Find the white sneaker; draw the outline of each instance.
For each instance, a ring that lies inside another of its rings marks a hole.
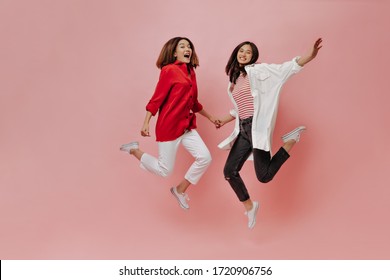
[[[132,142],[125,144],[121,145],[120,150],[125,152],[130,153],[132,149],[133,150],[138,149],[139,147],[139,143],[137,142]]]
[[[300,138],[300,134],[305,130],[306,130],[306,127],[304,126],[300,126],[298,127],[286,134],[282,136],[282,139],[284,143],[288,142],[290,140],[296,140],[294,141],[299,142]]]
[[[248,227],[249,229],[253,229],[256,223],[256,216],[258,211],[259,205],[260,204],[256,201],[254,201],[253,204],[252,209],[249,211],[245,212],[245,216],[246,214],[248,217]]]
[[[187,200],[189,200],[188,195],[185,193],[179,194],[177,191],[176,187],[172,187],[170,190],[173,195],[178,200],[180,207],[186,210],[190,209],[189,208],[189,204],[188,206]]]

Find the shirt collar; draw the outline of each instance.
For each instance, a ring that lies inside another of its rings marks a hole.
[[[180,65],[187,64],[179,60],[177,60],[173,63],[176,65]]]
[[[185,63],[178,60],[177,60],[172,64],[179,66],[179,68],[186,72],[188,71],[187,65],[188,66],[189,66],[191,72],[192,72],[192,68],[194,68],[189,64]]]

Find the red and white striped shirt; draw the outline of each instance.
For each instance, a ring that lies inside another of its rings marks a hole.
[[[238,107],[238,114],[240,119],[245,119],[253,116],[254,112],[254,104],[253,97],[251,93],[248,75],[245,76],[245,77],[241,74],[237,79],[232,92],[232,95]]]

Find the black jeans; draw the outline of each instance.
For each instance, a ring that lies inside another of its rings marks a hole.
[[[246,187],[239,173],[243,165],[253,151],[253,153],[255,170],[257,178],[260,182],[266,183],[272,180],[280,168],[290,156],[282,146],[278,151],[271,159],[271,152],[258,149],[253,149],[251,128],[252,130],[252,117],[244,120],[240,120],[240,132],[228,156],[224,169],[224,174],[225,178],[229,183],[233,189],[240,201],[247,201],[250,197]]]

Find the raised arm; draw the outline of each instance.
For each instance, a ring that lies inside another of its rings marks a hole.
[[[305,56],[300,57],[297,61],[298,65],[303,66],[312,60],[316,57],[320,48],[322,48],[321,42],[322,44],[322,38],[318,38],[320,39],[317,39],[310,53]]]

